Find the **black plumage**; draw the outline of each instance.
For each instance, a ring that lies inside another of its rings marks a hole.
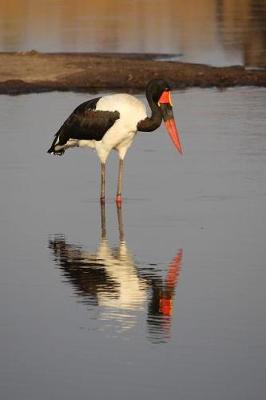
[[[101,97],[99,97],[85,102],[79,105],[66,120],[56,134],[51,147],[49,148],[48,153],[54,153],[60,155],[64,153],[64,149],[56,150],[56,146],[63,146],[67,143],[69,139],[88,140],[93,140],[100,141],[104,135],[111,127],[120,116],[119,111],[106,111],[96,110],[97,104]]]

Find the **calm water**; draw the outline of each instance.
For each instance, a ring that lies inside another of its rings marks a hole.
[[[73,108],[88,97],[84,94],[59,93],[0,98],[1,141],[0,154],[0,277],[0,345],[1,349],[0,376],[1,400],[92,399],[159,399],[166,398],[214,400],[261,400],[265,399],[266,339],[266,249],[266,178],[265,89],[239,88],[223,91],[195,89],[176,93],[173,97],[177,122],[181,132],[185,153],[183,158],[176,153],[162,127],[155,134],[139,134],[126,159],[125,204],[118,215],[114,202],[117,162],[114,154],[108,164],[108,201],[105,209],[100,209],[98,202],[98,183],[99,167],[95,154],[82,150],[70,150],[62,157],[52,157],[46,154],[54,132]]]
[[[0,0],[0,51],[24,51],[32,49],[51,52],[72,51],[129,52],[142,52],[169,53],[176,54],[178,60],[201,62],[216,65],[242,64],[250,66],[266,67],[266,0],[199,0],[195,1],[177,0],[101,0],[94,2],[83,0],[47,0],[43,1],[29,0]]]

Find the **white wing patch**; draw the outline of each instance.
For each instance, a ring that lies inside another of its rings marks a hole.
[[[102,97],[97,104],[96,110],[109,111],[118,111],[120,114],[120,119],[127,123],[127,125],[131,127],[131,129],[136,130],[138,122],[143,119],[147,118],[146,108],[144,104],[140,100],[135,97],[128,94],[114,94],[108,96]]]

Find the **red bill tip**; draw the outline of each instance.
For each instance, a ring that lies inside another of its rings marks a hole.
[[[170,137],[177,150],[180,154],[183,154],[183,152],[179,135],[178,131],[176,127],[175,121],[174,119],[170,119],[165,121],[165,124]]]

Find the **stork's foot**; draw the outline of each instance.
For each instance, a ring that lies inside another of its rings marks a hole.
[[[116,194],[116,204],[118,208],[121,208],[122,204],[122,195],[118,194],[117,196]]]

